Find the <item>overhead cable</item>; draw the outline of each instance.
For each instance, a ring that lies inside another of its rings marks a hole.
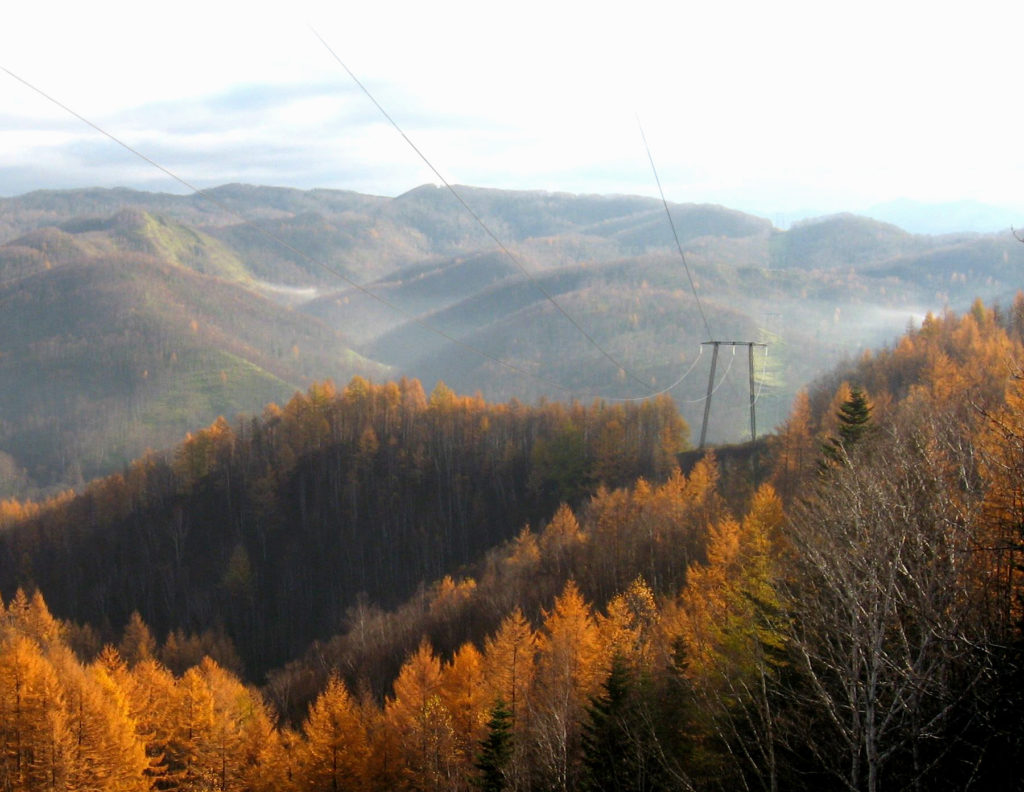
[[[710,341],[714,338],[700,299],[686,256],[683,249],[658,175],[657,169],[642,126],[638,116],[637,121],[646,152],[650,163],[668,221],[694,297],[707,334],[707,340]]]
[[[141,160],[267,239],[275,243],[304,261],[329,273],[343,281],[359,292],[383,305],[417,326],[510,371],[560,391],[572,397],[581,391],[527,370],[429,324],[416,315],[355,281],[340,270],[304,252],[270,230],[251,221],[238,211],[218,199],[208,191],[195,185],[45,91],[1,64],[0,70]],[[596,349],[622,372],[649,391],[647,395],[636,397],[609,397],[591,394],[596,398],[614,402],[642,401],[666,393],[679,385],[692,371],[701,358],[702,348],[693,363],[676,381],[664,388],[652,392],[649,385],[622,365],[580,326],[527,270],[433,166],[317,33],[313,31],[329,51],[414,150],[423,159],[459,202],[517,267]],[[704,315],[698,299],[698,306],[703,319]]]
[[[36,86],[0,64],[2,71],[106,137],[115,143],[228,214],[236,218],[248,227],[309,263],[322,269],[344,281],[361,293],[375,300],[420,327],[458,346],[516,373],[571,395],[574,390],[552,380],[532,373],[516,365],[501,359],[467,342],[428,324],[412,313],[361,285],[336,268],[310,256],[271,231],[251,221],[206,191],[194,185]]]
[[[620,362],[573,318],[546,288],[529,272],[509,249],[492,231],[479,214],[472,209],[455,188],[439,171],[354,73],[315,29],[310,28],[312,32],[330,54],[391,125],[448,190],[462,207],[484,231],[522,274],[529,279],[538,290],[586,339],[596,350],[619,370],[648,390],[650,385]]]
[[[718,384],[714,386],[713,390],[709,393],[699,398],[690,400],[683,400],[683,403],[688,404],[697,404],[705,401],[722,387],[725,383],[729,373],[735,360],[735,345],[732,348],[732,356],[726,369],[723,373]]]

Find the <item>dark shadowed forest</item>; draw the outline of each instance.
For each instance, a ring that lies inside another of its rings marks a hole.
[[[976,304],[964,314],[930,315],[888,347],[865,353],[801,391],[780,431],[754,445],[696,455],[688,449],[689,430],[668,398],[631,404],[491,403],[438,386],[428,397],[418,382],[323,384],[241,422],[218,420],[165,454],[153,453],[80,491],[37,502],[7,499],[0,507],[0,786],[20,790],[756,790],[1013,789],[1021,787],[1024,503],[1024,298],[1005,309]]]

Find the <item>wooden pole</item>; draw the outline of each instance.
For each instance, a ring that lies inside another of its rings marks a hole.
[[[714,384],[719,347],[723,345],[735,347],[748,346],[750,428],[752,441],[756,441],[756,405],[754,359],[754,347],[766,347],[766,344],[748,341],[706,341],[703,345],[713,345],[712,359],[704,410],[699,449],[703,449],[705,445],[711,405],[711,400],[715,389]]]
[[[714,387],[714,380],[720,343],[717,340],[712,342],[705,342],[713,345],[713,351],[707,393],[705,403],[699,449],[703,449],[705,444],[707,430],[711,403],[711,399]]]
[[[754,370],[754,343],[748,343],[749,377],[749,395],[751,436],[752,442],[756,440],[756,415],[755,406],[756,400],[754,388],[754,381],[755,377]]]

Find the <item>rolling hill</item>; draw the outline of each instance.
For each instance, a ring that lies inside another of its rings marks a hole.
[[[198,232],[137,210],[122,210],[107,222],[69,222],[61,228],[33,231],[0,249],[0,337],[0,446],[19,475],[4,493],[30,482],[38,487],[71,486],[123,466],[149,448],[165,448],[215,416],[260,411],[269,401],[281,402],[319,377],[385,376],[387,369],[360,358],[337,331],[259,295],[252,277],[224,245]]]
[[[1009,235],[921,236],[864,217],[837,215],[778,231],[766,220],[712,205],[671,205],[671,214],[687,259],[683,266],[661,203],[652,199],[457,188],[487,231],[444,189],[426,184],[393,199],[339,191],[228,185],[190,196],[111,190],[40,192],[0,200],[0,438],[1,496],[71,486],[125,464],[149,447],[165,448],[217,416],[257,411],[318,380],[408,375],[495,400],[638,398],[668,388],[691,426],[699,426],[709,370],[702,342],[714,339],[769,342],[768,356],[756,362],[759,426],[768,428],[785,417],[794,393],[829,365],[890,341],[928,311],[965,310],[975,297],[1008,303],[1023,284],[1024,248]],[[720,360],[708,438],[715,442],[741,439],[748,424],[747,366],[740,354]]]

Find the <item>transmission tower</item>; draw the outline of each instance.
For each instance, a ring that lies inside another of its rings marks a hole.
[[[749,394],[751,439],[756,441],[756,399],[754,385],[755,378],[754,369],[754,347],[767,347],[767,344],[748,341],[707,341],[701,345],[711,345],[713,349],[707,393],[705,403],[699,448],[703,449],[705,443],[712,398],[715,389],[714,384],[718,353],[720,346],[744,346],[748,347],[749,373]]]

